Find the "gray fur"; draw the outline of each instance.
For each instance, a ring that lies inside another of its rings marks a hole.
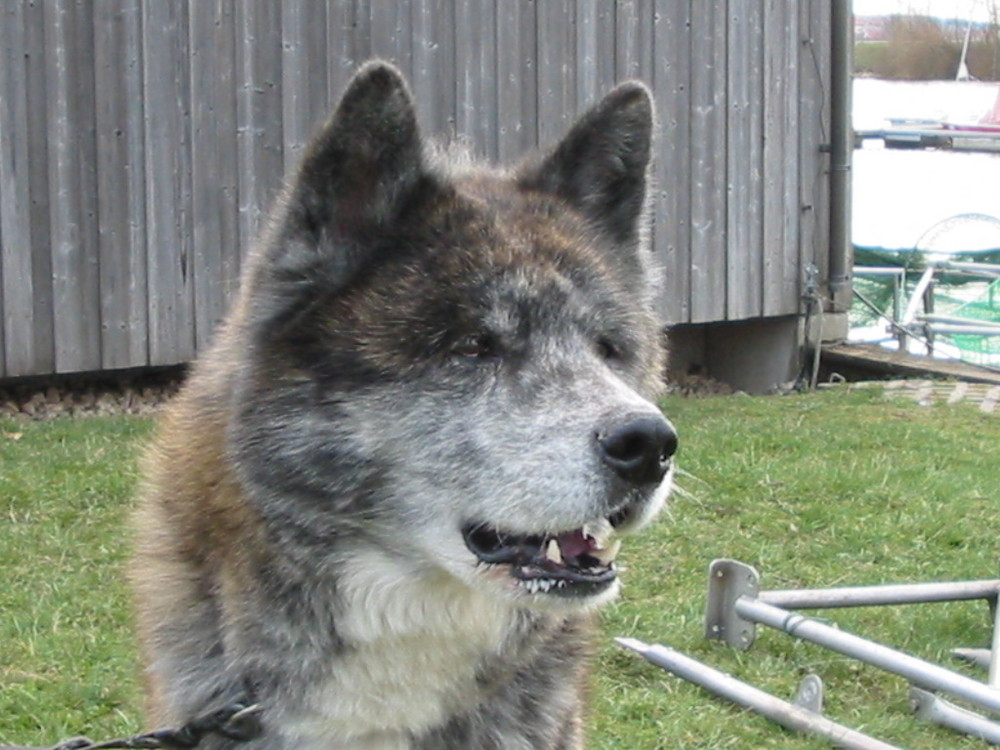
[[[579,750],[592,611],[618,591],[602,555],[606,542],[583,531],[616,525],[621,533],[640,528],[655,515],[669,491],[673,432],[654,405],[661,367],[658,326],[648,303],[644,205],[652,123],[649,94],[640,84],[624,84],[588,112],[554,151],[508,174],[447,162],[424,146],[408,92],[397,70],[376,62],[359,71],[334,115],[310,146],[249,264],[239,303],[165,419],[154,449],[137,524],[140,548],[133,569],[154,721],[177,723],[248,694],[263,704],[265,734],[246,750]],[[570,556],[563,562],[531,556],[553,541]],[[489,562],[489,554],[517,554],[516,562]],[[216,738],[207,747],[228,750],[234,742]]]

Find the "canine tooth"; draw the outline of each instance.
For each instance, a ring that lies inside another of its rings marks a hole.
[[[586,522],[582,528],[584,538],[589,537],[595,541],[601,547],[613,531],[613,527],[607,519],[602,518],[597,520]]]
[[[563,564],[563,559],[559,545],[557,540],[553,538],[547,544],[545,550],[545,557],[558,564]]]
[[[607,565],[615,560],[620,550],[622,544],[620,539],[616,539],[606,548],[592,550],[589,554],[604,564]]]

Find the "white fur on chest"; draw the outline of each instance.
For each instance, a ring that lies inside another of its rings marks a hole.
[[[338,620],[338,632],[348,648],[336,658],[331,679],[312,693],[288,729],[302,750],[407,750],[407,733],[420,733],[445,721],[450,715],[474,704],[478,698],[476,671],[482,659],[501,652],[514,613],[494,598],[483,596],[443,572],[419,577],[378,553],[367,552],[352,560],[349,573],[338,587],[344,598],[343,616]]]

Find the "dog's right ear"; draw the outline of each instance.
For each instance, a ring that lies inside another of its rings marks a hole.
[[[412,99],[404,79],[397,69],[385,62],[371,62],[362,67],[352,80],[334,113],[307,148],[298,171],[292,178],[281,234],[286,253],[296,256],[277,259],[280,265],[330,261],[352,267],[351,256],[359,253],[367,236],[392,223],[425,175],[423,147]],[[303,252],[314,257],[301,257]]]

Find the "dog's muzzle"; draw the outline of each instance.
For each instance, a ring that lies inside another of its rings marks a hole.
[[[522,589],[533,594],[553,594],[564,597],[588,598],[609,590],[617,579],[615,560],[621,545],[615,534],[616,530],[633,528],[652,512],[648,506],[657,488],[665,479],[678,444],[676,432],[670,422],[656,412],[628,415],[594,432],[594,444],[602,465],[615,476],[614,488],[608,488],[619,501],[608,503],[607,516],[595,519],[576,529],[561,531],[520,532],[481,522],[471,522],[464,525],[462,535],[466,546],[482,564],[489,568],[504,568]]]

